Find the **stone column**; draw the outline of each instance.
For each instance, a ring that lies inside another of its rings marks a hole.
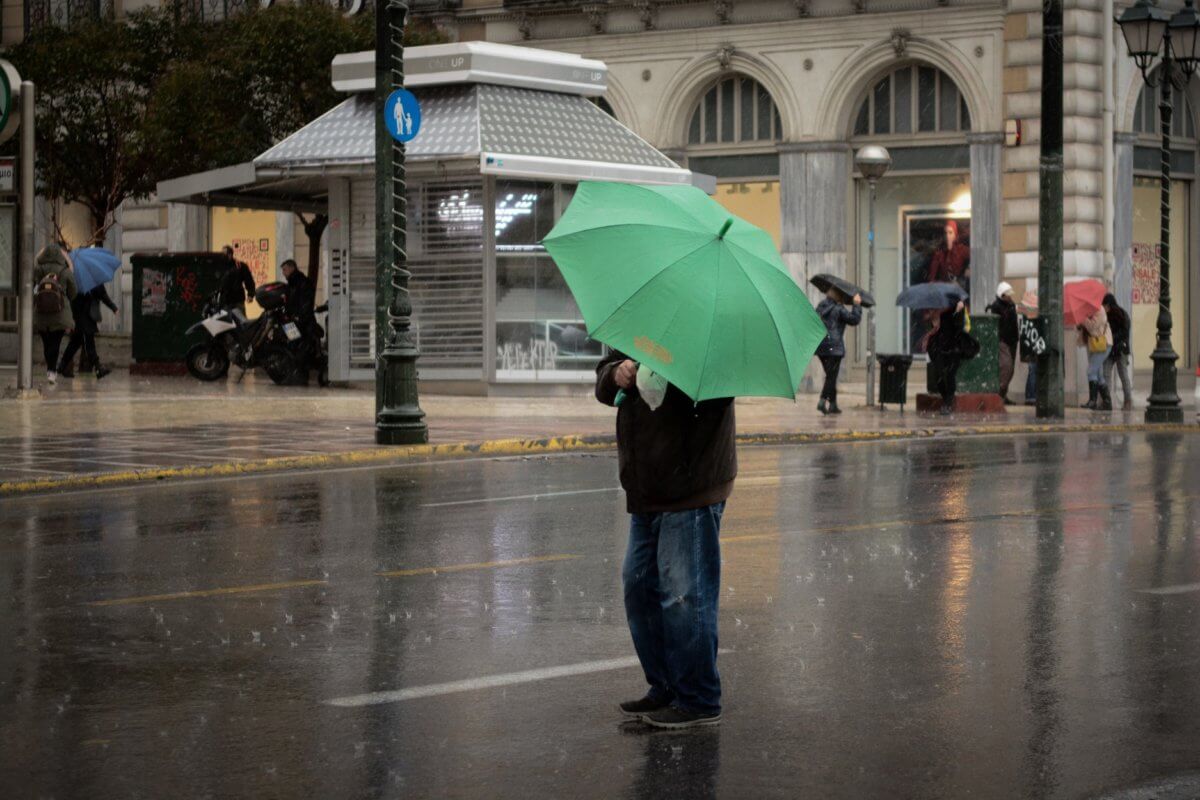
[[[168,203],[168,222],[167,243],[169,252],[193,252],[209,250],[209,209],[203,206],[175,203]]]
[[[781,251],[794,279],[803,287],[808,288],[808,277],[823,272],[847,277],[848,230],[851,154],[849,145],[844,142],[814,142],[780,145]]]
[[[995,295],[996,286],[1002,280],[1000,238],[1002,220],[1001,197],[1001,171],[1003,132],[969,133],[971,188],[971,205],[972,209],[970,234],[971,256],[971,311],[977,314],[982,313]]]
[[[1114,187],[1113,268],[1113,292],[1119,305],[1128,310],[1132,309],[1132,290],[1133,198],[1133,170],[1134,144],[1137,138],[1136,134],[1119,132],[1114,135]]]
[[[818,293],[807,281],[812,274],[825,273],[848,276],[848,234],[851,149],[846,142],[813,142],[780,145],[781,254],[794,280],[807,291],[814,305],[819,301]],[[813,392],[821,378],[816,359],[811,362],[801,385],[802,391]]]

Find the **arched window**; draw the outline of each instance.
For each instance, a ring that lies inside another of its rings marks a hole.
[[[688,145],[729,144],[778,141],[782,135],[782,126],[778,109],[768,91],[754,79],[740,75],[732,75],[721,79],[710,88],[697,103],[693,111],[688,128]]]
[[[969,131],[971,127],[970,115],[966,103],[953,80],[936,67],[916,64],[910,64],[895,70],[878,81],[869,89],[858,110],[853,129],[854,136],[907,136]]]
[[[1133,131],[1144,136],[1155,137],[1159,136],[1161,126],[1158,108],[1161,88],[1154,88],[1147,92],[1147,86],[1142,87],[1135,110],[1133,124]],[[1194,140],[1196,136],[1195,124],[1193,111],[1186,94],[1177,87],[1172,86],[1171,92],[1173,112],[1172,116],[1171,133],[1172,138]]]

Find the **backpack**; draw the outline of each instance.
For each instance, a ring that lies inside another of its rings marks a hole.
[[[48,273],[37,284],[33,298],[33,307],[38,314],[51,315],[60,313],[66,306],[66,296],[63,290],[57,273]]]

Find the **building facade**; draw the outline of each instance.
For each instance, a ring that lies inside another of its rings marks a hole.
[[[853,170],[853,152],[864,143],[883,143],[893,154],[894,167],[878,184],[876,236],[879,352],[921,352],[924,322],[895,310],[887,299],[904,286],[930,277],[932,253],[945,245],[948,227],[969,251],[969,281],[974,311],[983,311],[1000,279],[1015,284],[1018,296],[1036,288],[1041,38],[1041,2],[1023,0],[413,0],[413,13],[434,25],[450,41],[482,40],[579,54],[607,64],[610,88],[597,104],[687,169],[717,176],[719,201],[773,233],[797,282],[827,271],[866,283],[867,190]],[[1134,367],[1149,368],[1158,298],[1158,111],[1111,20],[1127,5],[1105,0],[1065,0],[1064,266],[1068,278],[1101,277],[1134,315]],[[1196,267],[1200,214],[1196,179],[1196,79],[1177,93],[1173,153],[1171,284],[1176,348],[1186,373],[1200,354],[1200,276]],[[225,235],[214,211],[150,200],[125,209],[116,235],[122,250],[215,248]],[[4,4],[4,42],[23,36],[30,24],[59,24],[87,13],[124,13],[144,0],[10,0]],[[278,231],[271,245],[275,262],[304,240],[289,215],[258,211],[253,227]],[[210,18],[238,12],[235,0],[194,0]],[[865,337],[851,337],[853,363],[865,364]],[[371,2],[337,0],[350,13],[369,11]]]
[[[853,168],[853,152],[864,143],[888,146],[895,164],[878,186],[876,242],[879,352],[920,352],[923,321],[901,313],[887,300],[906,285],[929,278],[931,252],[945,243],[947,221],[969,248],[969,283],[974,311],[982,312],[1000,279],[1015,284],[1018,296],[1036,288],[1042,3],[1033,0],[489,0],[449,0],[424,13],[451,39],[478,39],[578,53],[607,63],[611,86],[604,99],[617,118],[686,167],[718,177],[718,199],[774,234],[795,278],[803,283],[816,272],[833,272],[866,284],[867,190]],[[1158,114],[1112,20],[1125,6],[1099,0],[1067,0],[1065,14],[1064,266],[1068,280],[1090,276],[1106,280],[1134,316],[1134,366],[1148,369],[1158,300]],[[1176,100],[1171,269],[1176,348],[1184,370],[1198,358],[1200,278],[1197,273],[1195,79]],[[865,337],[858,337],[854,358],[863,364]]]

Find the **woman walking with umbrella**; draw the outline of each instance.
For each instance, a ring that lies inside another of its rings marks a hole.
[[[1082,407],[1097,410],[1112,410],[1111,396],[1105,379],[1104,366],[1109,356],[1112,343],[1112,334],[1105,311],[1102,306],[1077,326],[1080,346],[1085,347],[1088,355],[1088,364],[1087,371],[1089,387],[1089,400]]]
[[[815,310],[824,323],[828,333],[818,348],[816,354],[825,370],[825,380],[817,407],[822,414],[841,414],[837,403],[837,380],[841,362],[845,355],[844,330],[847,325],[858,326],[862,317],[862,297],[859,291],[850,296],[836,286],[829,286],[825,297]]]
[[[96,348],[95,340],[101,315],[100,304],[107,306],[115,315],[119,310],[108,295],[103,283],[112,279],[121,261],[107,251],[100,248],[82,248],[72,252],[78,293],[70,304],[74,322],[74,330],[59,367],[59,373],[66,377],[75,377],[70,365],[77,351],[82,347],[94,365],[96,377],[100,379],[112,372],[100,363]]]

